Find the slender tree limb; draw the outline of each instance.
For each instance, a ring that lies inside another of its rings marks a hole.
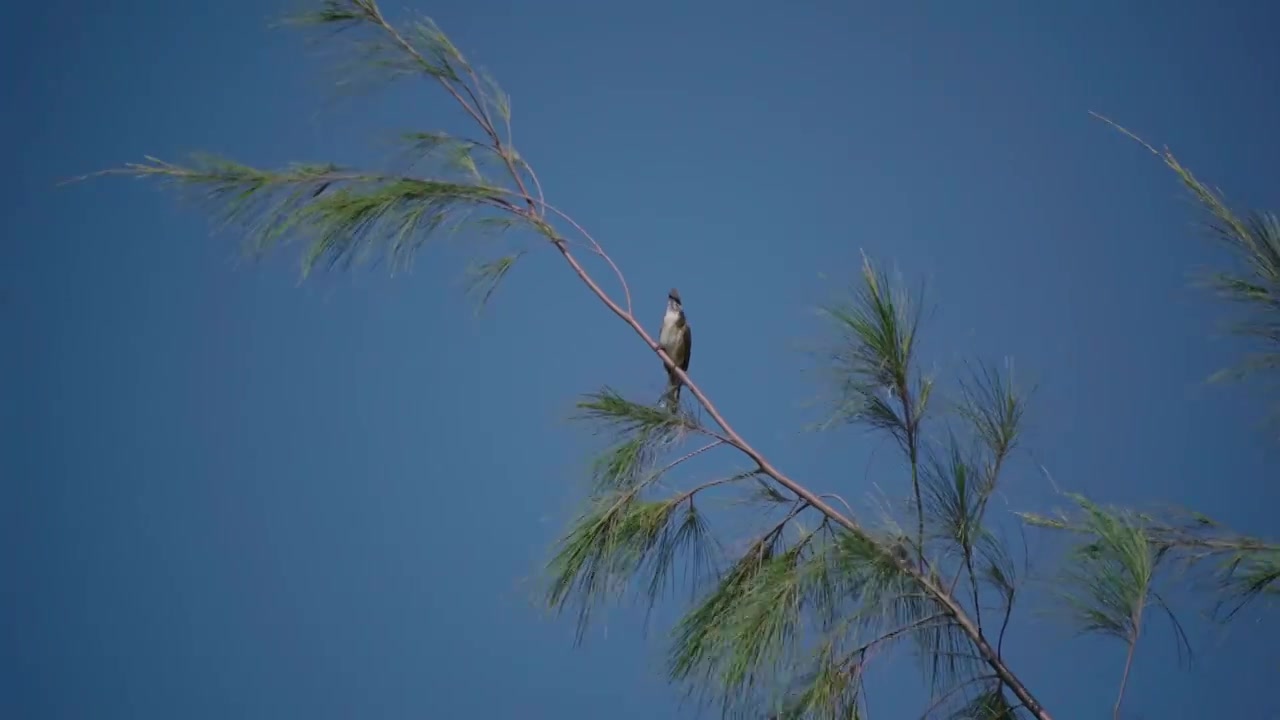
[[[629,286],[622,272],[612,259],[603,249],[599,242],[584,228],[566,213],[544,201],[540,201],[540,205],[565,221],[571,226],[591,244],[594,253],[602,257],[614,272],[621,285],[626,303],[627,312],[632,313],[633,307]]]
[[[723,440],[718,439],[690,452],[671,462],[658,471],[655,475],[660,476],[664,475],[677,466],[701,454],[724,444]]]
[[[933,624],[940,620],[951,620],[950,614],[941,613],[928,616],[899,627],[887,632],[847,653],[845,661],[841,664],[847,664],[853,661],[854,656],[860,656],[872,650],[876,647],[900,636],[923,628]]]
[[[1133,635],[1129,642],[1117,696],[1113,708],[1113,720],[1119,720],[1122,705],[1136,650],[1141,629],[1141,611],[1137,611],[1133,618]]]
[[[677,495],[674,502],[679,503],[687,500],[691,502],[696,494],[711,488],[739,481],[745,479],[744,475],[741,474],[705,482]]]

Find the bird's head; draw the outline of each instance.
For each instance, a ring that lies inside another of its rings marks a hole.
[[[682,303],[680,295],[677,289],[673,288],[669,291],[668,300],[668,308],[675,311],[679,311],[682,310]]]

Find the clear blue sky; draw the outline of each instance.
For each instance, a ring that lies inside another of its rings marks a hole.
[[[304,160],[376,164],[394,131],[458,127],[455,111],[432,86],[411,81],[354,101],[333,102],[332,77],[295,32],[267,27],[291,2],[48,2],[8,8],[0,33],[5,263],[0,264],[0,488],[0,716],[17,719],[126,718],[694,717],[661,678],[662,633],[641,634],[642,611],[616,611],[575,651],[571,619],[545,618],[534,602],[536,572],[580,497],[590,436],[566,420],[576,395],[606,384],[650,394],[662,385],[659,363],[546,252],[519,268],[478,319],[461,293],[464,252],[444,247],[424,252],[412,273],[391,278],[377,269],[298,282],[294,253],[255,266],[239,262],[236,235],[211,235],[205,214],[152,186],[120,178],[55,189],[57,179],[130,161],[207,149],[266,166]],[[740,430],[795,476],[855,499],[903,481],[859,433],[804,434],[817,389],[801,350],[822,338],[811,309],[855,277],[861,249],[930,289],[925,362],[947,373],[964,357],[1014,358],[1021,378],[1038,383],[1025,452],[1008,479],[1012,507],[1044,510],[1052,496],[1041,463],[1061,486],[1120,504],[1155,500],[1192,506],[1246,531],[1276,534],[1275,446],[1260,430],[1265,406],[1257,387],[1209,387],[1203,379],[1242,352],[1218,330],[1227,310],[1188,285],[1192,272],[1223,257],[1192,228],[1193,213],[1169,171],[1086,113],[1096,109],[1171,147],[1200,175],[1246,205],[1274,206],[1280,191],[1277,13],[1263,3],[922,3],[762,3],[414,2],[513,95],[517,144],[538,170],[550,197],[609,244],[655,328],[668,287],[680,287],[698,337],[692,373]],[[1138,655],[1128,717],[1277,717],[1275,616],[1254,612],[1216,635],[1184,608],[1201,661],[1191,673],[1177,669],[1161,624]],[[1060,624],[1027,612],[1016,621],[1012,663],[1061,719],[1107,717],[1123,655],[1116,645],[1074,638]],[[870,688],[876,717],[906,717],[922,700],[907,679]],[[555,344],[567,322],[582,329],[568,354]]]

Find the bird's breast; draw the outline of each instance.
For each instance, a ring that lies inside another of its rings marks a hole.
[[[668,311],[664,317],[660,333],[659,343],[665,347],[671,347],[677,340],[679,336],[680,320],[680,313]]]

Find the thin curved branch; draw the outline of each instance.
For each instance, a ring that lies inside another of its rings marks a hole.
[[[842,665],[852,663],[855,656],[860,656],[880,645],[904,634],[917,630],[922,629],[939,620],[951,620],[950,615],[940,613],[928,616],[899,627],[887,632],[847,653]]]
[[[627,312],[632,313],[633,307],[629,287],[624,275],[612,259],[603,249],[599,242],[584,228],[566,213],[540,199],[542,206],[568,223],[592,245],[592,251],[603,258],[610,266],[620,283],[623,290]]]
[[[718,439],[690,452],[671,462],[654,474],[659,477],[665,474],[679,465],[701,454],[724,444],[724,441]]]
[[[441,74],[434,74],[435,78],[479,125],[490,138],[497,152],[502,158],[528,206],[530,213],[537,215],[537,205],[525,186],[523,178],[515,166],[509,148],[505,147],[481,102],[476,97],[466,82],[461,83],[464,90],[474,102],[474,106],[466,101],[450,80]],[[376,3],[371,1],[368,5],[371,19],[388,34],[408,54],[425,66],[429,64],[417,49],[410,43],[385,19]],[[468,71],[474,79],[474,73],[469,64],[462,60]]]
[[[687,500],[692,502],[696,494],[708,489],[746,479],[750,475],[740,474],[705,482],[677,495],[673,502],[678,504]]]
[[[835,493],[825,493],[818,496],[825,499],[830,498],[834,499],[840,502],[852,517],[854,513],[849,503],[840,495]]]

